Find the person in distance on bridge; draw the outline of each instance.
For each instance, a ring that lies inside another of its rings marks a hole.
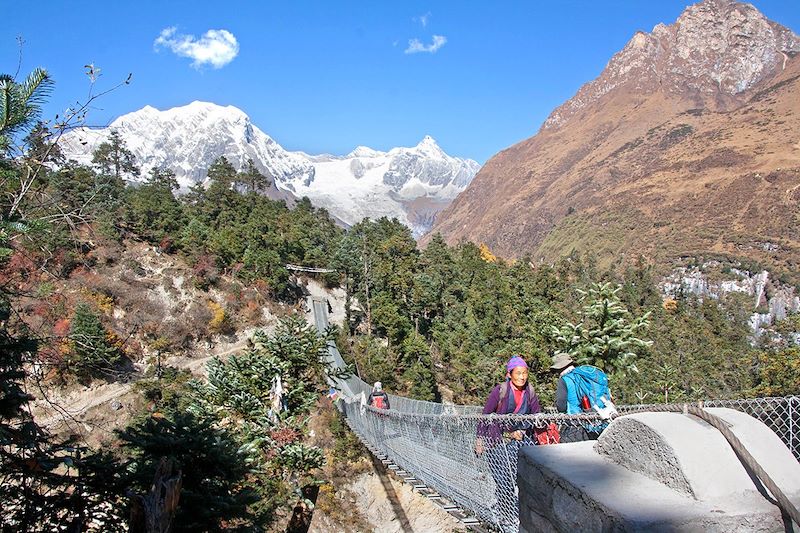
[[[501,422],[482,422],[478,423],[475,452],[479,457],[486,452],[486,460],[496,486],[498,522],[513,528],[517,518],[516,474],[518,450],[522,445],[533,445],[533,429],[530,424]],[[483,414],[535,414],[541,411],[539,399],[528,380],[529,368],[523,357],[515,355],[506,364],[506,379],[493,388],[484,406]]]
[[[373,389],[369,396],[368,400],[368,404],[373,407],[380,409],[389,409],[390,407],[388,395],[382,388],[382,383],[378,381],[374,383]]]

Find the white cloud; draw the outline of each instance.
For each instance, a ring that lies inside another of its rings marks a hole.
[[[423,44],[420,40],[415,38],[410,40],[408,47],[405,51],[406,54],[420,53],[421,52],[434,53],[440,49],[447,41],[446,37],[438,35],[433,35],[432,43],[428,45]]]
[[[412,20],[415,22],[419,22],[422,26],[423,28],[426,27],[431,17],[431,13],[430,11],[425,14],[418,17],[414,17]]]
[[[154,42],[154,48],[166,47],[179,56],[193,59],[192,67],[198,68],[208,64],[218,69],[228,64],[238,55],[239,49],[238,41],[233,34],[226,30],[209,30],[199,39],[192,35],[177,34],[177,30],[174,26],[163,29]]]

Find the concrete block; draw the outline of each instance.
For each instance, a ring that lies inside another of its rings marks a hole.
[[[786,494],[800,494],[800,465],[792,453],[778,436],[765,424],[759,420],[735,409],[719,408],[707,408],[708,412],[720,417],[727,422],[736,436],[766,472]]]
[[[613,422],[597,442],[586,442],[522,448],[519,456],[518,477],[521,532],[546,531],[694,531],[705,533],[737,531],[787,531],[787,525],[778,508],[761,493],[720,432],[695,417],[674,413],[643,413],[619,418]],[[721,416],[796,504],[800,504],[800,466],[783,444],[765,425],[738,411],[720,410],[714,414]]]
[[[707,501],[748,492],[757,492],[758,488],[730,445],[720,432],[699,418],[678,413],[653,413],[634,414],[618,418],[605,430],[595,445],[596,452],[632,471],[639,472],[697,500]],[[800,466],[780,439],[766,425],[744,413],[731,409],[718,408],[708,410],[726,421],[733,432],[786,493],[800,493]]]

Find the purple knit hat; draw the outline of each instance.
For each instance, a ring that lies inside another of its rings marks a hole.
[[[528,368],[527,364],[521,356],[516,355],[509,359],[506,367],[509,374],[513,369],[517,367],[521,367]]]

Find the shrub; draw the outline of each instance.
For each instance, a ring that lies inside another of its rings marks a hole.
[[[181,317],[183,322],[190,332],[193,332],[194,339],[199,339],[208,335],[208,327],[213,317],[213,313],[207,305],[197,302],[192,302],[188,307]]]
[[[794,347],[771,353],[762,353],[758,359],[758,367],[755,386],[752,392],[757,396],[784,396],[795,395],[800,389],[800,348]]]
[[[111,367],[119,361],[121,353],[112,336],[103,325],[99,317],[88,304],[81,302],[76,307],[70,326],[69,338],[70,346],[70,352],[65,362],[69,370],[80,376],[89,376]]]
[[[219,270],[216,265],[216,261],[213,255],[204,254],[199,256],[192,270],[196,285],[200,288],[205,289],[215,284],[219,278]]]
[[[233,329],[230,319],[223,306],[213,301],[209,301],[208,306],[212,313],[212,317],[208,324],[208,330],[213,333],[225,334],[230,333]]]

